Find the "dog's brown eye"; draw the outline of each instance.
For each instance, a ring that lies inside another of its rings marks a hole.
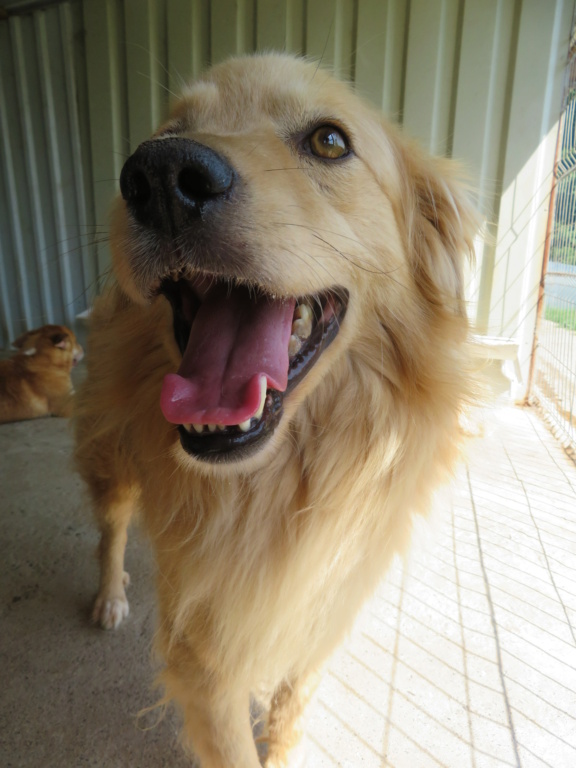
[[[311,134],[308,141],[311,153],[318,157],[326,159],[338,159],[343,157],[348,154],[349,150],[348,142],[343,134],[334,126],[326,125],[318,128]]]

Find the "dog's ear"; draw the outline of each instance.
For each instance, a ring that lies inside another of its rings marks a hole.
[[[21,335],[15,340],[11,344],[14,348],[18,349],[22,348],[26,341],[31,335],[35,333],[33,329],[32,331],[28,331]]]
[[[400,156],[404,181],[404,209],[409,237],[408,245],[412,259],[416,282],[428,301],[436,305],[440,304],[459,314],[465,314],[464,299],[464,268],[467,256],[472,261],[474,238],[479,226],[479,218],[472,205],[468,191],[456,178],[457,165],[453,161],[428,155],[416,145],[402,142]]]
[[[54,346],[61,349],[67,349],[67,340],[68,338],[66,334],[62,333],[53,333],[50,338]]]

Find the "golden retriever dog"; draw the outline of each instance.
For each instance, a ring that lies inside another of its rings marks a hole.
[[[183,92],[168,121],[125,162],[110,227],[115,279],[93,309],[87,380],[79,395],[76,460],[91,493],[101,533],[101,578],[92,618],[106,628],[116,627],[129,615],[123,559],[129,521],[138,508],[155,553],[159,612],[156,638],[165,702],[174,701],[183,717],[183,738],[204,768],[256,768],[259,764],[248,711],[251,694],[267,700],[267,768],[288,765],[301,731],[301,716],[322,664],[347,632],[362,602],[371,594],[395,552],[405,547],[414,515],[425,513],[434,487],[447,476],[457,453],[458,415],[468,389],[463,264],[472,247],[476,219],[449,161],[431,158],[399,134],[377,112],[315,64],[280,54],[236,58],[213,68]]]
[[[60,325],[46,325],[39,328],[26,332],[13,342],[12,346],[18,350],[16,354],[7,360],[0,361],[0,423],[31,419],[47,416],[70,416],[72,412],[72,399],[73,387],[69,371],[83,358],[83,349],[78,343],[74,334],[67,327]]]

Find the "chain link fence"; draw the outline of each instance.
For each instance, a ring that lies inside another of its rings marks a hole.
[[[561,117],[553,188],[544,262],[545,277],[540,303],[531,395],[541,406],[558,435],[576,453],[576,43],[572,48],[568,66],[563,112]]]

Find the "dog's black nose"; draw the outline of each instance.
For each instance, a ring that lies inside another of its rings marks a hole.
[[[172,137],[147,141],[140,145],[123,167],[120,178],[121,193],[131,212],[141,224],[173,235],[182,227],[207,214],[230,195],[236,179],[236,173],[227,160],[212,149],[190,139]]]

